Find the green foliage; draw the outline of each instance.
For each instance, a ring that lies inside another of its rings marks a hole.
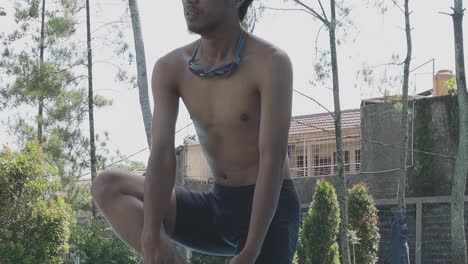
[[[189,264],[229,264],[229,262],[231,258],[229,257],[211,256],[196,252],[192,252],[192,253]]]
[[[15,4],[16,30],[8,36],[1,34],[4,48],[0,61],[0,79],[3,83],[0,87],[0,110],[7,109],[13,112],[17,110],[8,123],[9,132],[16,137],[17,143],[21,145],[38,136],[38,126],[42,126],[45,157],[51,165],[56,168],[61,179],[69,177],[76,177],[88,164],[89,143],[82,133],[81,126],[87,117],[88,102],[87,93],[84,89],[77,87],[81,78],[86,77],[82,75],[77,76],[76,67],[83,65],[83,54],[77,46],[74,37],[79,12],[82,8],[82,4],[75,0],[52,2],[46,2],[43,61],[40,57],[40,51],[39,46],[42,9],[41,0],[17,0]],[[40,102],[44,105],[41,117],[36,118]],[[106,105],[105,100],[96,100],[101,105]],[[33,114],[28,110],[33,108]],[[23,110],[27,106],[27,111]]]
[[[452,77],[444,83],[448,90],[448,93],[451,95],[456,95],[457,90],[457,86],[456,77],[454,76]]]
[[[340,264],[340,257],[339,246],[337,242],[336,242],[334,243],[333,243],[325,259],[325,262],[322,263],[333,264]]]
[[[131,172],[137,169],[141,169],[146,167],[144,163],[137,161],[127,160],[125,160],[121,162],[111,166],[107,168],[111,169],[122,170],[122,171]]]
[[[109,227],[105,220],[98,219],[96,220],[89,218],[82,223],[72,225],[71,240],[72,245],[70,251],[72,255],[80,258],[80,263],[83,264],[138,264],[142,262],[140,254],[131,248],[116,235]]]
[[[5,147],[0,154],[0,264],[14,264],[18,263],[31,264],[40,263],[49,264],[62,263],[62,256],[68,250],[67,242],[69,234],[70,208],[63,198],[57,195],[58,183],[54,170],[44,162],[42,149],[37,142],[28,142],[24,150],[20,152],[14,152]]]
[[[433,192],[435,182],[437,182],[439,176],[433,173],[435,168],[436,160],[434,156],[430,155],[417,155],[414,163],[415,187],[416,192],[420,195],[426,195]],[[436,151],[434,148],[434,142],[432,124],[432,113],[430,107],[419,107],[417,113],[419,122],[415,122],[415,129],[414,127],[415,135],[415,145],[419,150],[428,151]]]
[[[340,263],[335,261],[335,248],[337,253],[338,248],[336,241],[339,229],[340,217],[339,207],[335,190],[331,184],[325,181],[318,181],[314,193],[312,205],[304,219],[301,235],[302,243],[306,257],[306,264]]]
[[[304,247],[302,243],[302,236],[300,235],[298,241],[297,248],[294,256],[293,263],[294,264],[302,264],[306,262]],[[303,234],[302,233],[302,227],[299,232],[299,234]]]
[[[251,33],[253,33],[256,25],[260,19],[265,9],[265,7],[262,1],[254,1],[248,9],[243,21],[241,21],[241,25],[243,29]]]
[[[355,255],[356,263],[361,263],[372,264],[377,262],[378,258],[378,250],[380,237],[378,225],[378,211],[374,201],[368,190],[368,188],[363,182],[352,187],[349,191],[349,229],[355,232],[358,241],[355,246]]]

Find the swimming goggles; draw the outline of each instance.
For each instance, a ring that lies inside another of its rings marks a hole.
[[[225,75],[229,73],[230,74],[237,68],[241,61],[241,57],[245,46],[245,31],[241,29],[241,34],[238,41],[238,46],[236,52],[236,59],[233,61],[211,69],[207,69],[202,66],[195,63],[194,60],[197,53],[200,47],[201,40],[195,49],[191,57],[188,62],[188,66],[191,72],[202,77],[221,76]]]

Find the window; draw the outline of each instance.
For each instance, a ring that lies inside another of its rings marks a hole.
[[[315,176],[319,176],[330,175],[331,173],[331,156],[325,157],[314,156],[314,174]]]
[[[319,156],[314,156],[314,176],[320,175],[319,174]]]
[[[361,155],[361,150],[355,150],[355,166],[356,172],[359,172],[360,171]]]
[[[344,151],[345,157],[345,172],[350,172],[350,158],[349,151]]]
[[[288,157],[289,158],[291,158],[291,156],[293,152],[293,147],[295,146],[291,145],[288,145],[287,149]]]
[[[307,166],[307,157],[305,157],[302,155],[298,155],[297,158],[297,166],[299,175],[297,176],[306,176]]]

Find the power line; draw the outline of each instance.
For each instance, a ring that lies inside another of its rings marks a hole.
[[[119,163],[123,161],[127,160],[132,157],[144,151],[149,149],[149,147],[146,147],[136,152],[121,159],[117,161],[110,164],[104,166],[103,169],[105,169],[109,167]],[[194,124],[192,123],[191,123],[176,131],[175,134],[177,134],[188,127]],[[79,179],[83,177],[91,174],[91,172],[89,172],[79,176],[78,179]]]
[[[401,149],[401,146],[392,144],[375,141],[363,138],[360,136],[342,136],[342,138],[353,139],[359,138],[364,141],[374,144]],[[432,152],[419,150],[417,149],[411,148],[412,152],[420,153],[428,155],[436,156],[451,159],[456,159],[456,157]],[[293,119],[292,121],[302,125],[317,129],[326,132],[335,134],[335,131],[330,130]],[[121,159],[108,165],[106,165],[102,168],[104,169],[121,162],[126,160],[150,148],[147,147],[143,149]],[[334,114],[330,112],[327,108],[322,105],[316,100],[294,89],[295,92],[304,97],[308,99],[313,101],[326,110],[334,118]],[[194,124],[191,123],[176,131],[175,134],[177,134],[188,127]],[[380,173],[394,171],[399,170],[399,168],[390,170],[375,172]],[[78,176],[78,179],[91,174],[91,172]],[[365,173],[372,173],[370,172],[362,172]]]

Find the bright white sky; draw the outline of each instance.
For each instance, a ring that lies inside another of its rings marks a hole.
[[[348,31],[349,36],[339,48],[340,92],[342,109],[358,109],[362,99],[379,96],[375,89],[363,88],[356,82],[356,73],[363,63],[380,64],[387,62],[392,54],[399,54],[403,58],[405,54],[404,18],[402,13],[393,7],[383,16],[376,8],[370,8],[363,3],[368,0],[346,0],[353,9],[350,17],[355,26]],[[287,52],[291,58],[294,69],[294,88],[318,100],[329,109],[333,109],[332,91],[322,87],[314,87],[308,83],[314,75],[313,66],[316,60],[314,51],[316,34],[320,23],[304,12],[266,10],[256,28],[254,33],[278,46]],[[97,93],[113,99],[113,106],[97,111],[95,118],[97,132],[109,131],[111,140],[110,145],[128,155],[147,147],[138,98],[138,91],[119,87],[114,82],[112,69],[105,65],[95,67],[95,85]],[[451,1],[429,0],[411,0],[413,35],[413,68],[433,58],[436,58],[436,71],[443,69],[455,70],[452,18],[438,12],[450,12]],[[139,1],[146,52],[148,78],[150,78],[153,65],[160,56],[199,37],[188,33],[182,11],[182,1]],[[431,77],[432,65],[427,65],[411,75],[411,86],[410,93],[424,91],[433,87]],[[298,115],[325,112],[313,102],[295,93],[293,100],[293,115]],[[120,0],[101,0],[100,22],[121,12]],[[0,32],[11,30],[14,26],[12,0],[0,0],[0,7],[4,7],[8,15],[0,18]],[[280,8],[297,8],[290,0],[286,3],[282,0],[267,0],[266,6]],[[189,117],[182,103],[177,124],[177,130],[189,124]],[[7,136],[5,127],[0,127],[0,144],[14,145],[11,137]],[[175,145],[181,144],[184,136],[196,133],[192,126],[177,134]],[[149,152],[145,151],[131,158],[146,163]],[[320,46],[324,47],[328,41],[327,33],[323,30],[320,39]],[[0,113],[0,121],[5,120],[12,112]],[[468,28],[465,16],[465,41],[468,41]],[[305,0],[306,3],[316,3],[311,0]]]

